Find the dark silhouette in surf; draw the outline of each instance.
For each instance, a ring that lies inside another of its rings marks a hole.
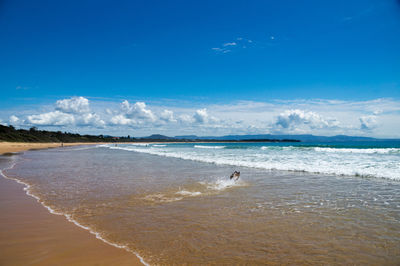
[[[237,181],[239,179],[240,175],[240,171],[235,171],[231,174],[230,179],[234,179],[234,181]]]

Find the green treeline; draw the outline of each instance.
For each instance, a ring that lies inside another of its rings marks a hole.
[[[0,141],[17,142],[63,142],[67,143],[78,142],[116,142],[133,141],[135,138],[125,137],[121,137],[117,138],[110,136],[105,136],[101,135],[97,136],[91,135],[83,135],[65,132],[58,131],[54,132],[54,131],[39,130],[35,127],[30,128],[29,130],[21,129],[16,129],[12,126],[6,126],[0,125]]]

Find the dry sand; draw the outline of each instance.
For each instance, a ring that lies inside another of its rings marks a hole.
[[[50,214],[47,209],[23,191],[24,186],[0,176],[0,265],[141,265],[139,259],[133,254],[105,243],[98,239],[87,231],[66,220],[64,216]],[[0,143],[0,153],[16,152],[34,148],[41,148],[58,147],[60,143],[45,143],[41,144],[31,143]],[[71,145],[80,145],[75,143]]]
[[[33,143],[13,142],[0,142],[0,154],[17,152],[24,151],[32,149],[40,149],[51,148],[60,147],[62,143]],[[67,146],[85,145],[96,144],[100,144],[98,143],[65,143],[62,145]]]

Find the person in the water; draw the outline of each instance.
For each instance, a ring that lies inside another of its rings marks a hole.
[[[240,171],[235,171],[231,174],[230,179],[234,179],[234,181],[237,181],[239,179],[240,175]]]

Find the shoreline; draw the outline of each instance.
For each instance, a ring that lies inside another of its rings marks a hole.
[[[202,141],[158,141],[150,142],[142,141],[144,142],[139,141],[125,142],[86,142],[64,143],[49,143],[27,142],[10,142],[0,141],[0,155],[4,155],[21,152],[29,150],[36,150],[54,148],[66,147],[77,146],[90,145],[113,144],[178,144],[182,143],[191,144],[215,144],[222,143],[220,144],[231,143],[264,143],[261,141],[247,141],[243,142],[233,141],[209,141],[206,140]],[[274,143],[272,142],[266,142],[269,143]]]
[[[54,211],[41,203],[38,197],[30,193],[29,184],[13,178],[7,177],[0,169],[0,210],[2,214],[0,218],[0,265],[20,265],[24,264],[39,265],[113,265],[141,265],[146,264],[141,257],[129,251],[124,247],[109,242],[101,238],[99,234],[69,218],[65,215]],[[60,147],[60,143],[4,143],[0,144],[0,154],[6,155],[33,149],[43,149]],[[65,146],[92,145],[102,143],[69,143]],[[12,149],[4,149],[8,144],[15,144],[8,146]]]
[[[103,143],[50,143],[40,143],[18,142],[4,142],[0,141],[0,155],[3,155],[15,153],[31,150],[36,150],[54,148],[64,147],[79,146],[84,145],[88,145],[105,144]]]

